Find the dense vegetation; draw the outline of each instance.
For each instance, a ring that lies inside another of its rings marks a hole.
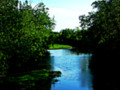
[[[92,3],[93,8],[95,8],[98,10],[90,12],[89,13],[86,17],[86,15],[82,15],[79,17],[81,30],[78,27],[74,29],[64,29],[59,32],[52,32],[53,29],[55,25],[54,20],[49,17],[48,11],[49,9],[42,3],[37,4],[36,7],[32,8],[31,5],[29,5],[27,0],[23,3],[22,3],[17,0],[0,0],[0,74],[10,74],[8,73],[19,71],[19,72],[28,67],[32,66],[36,63],[41,63],[39,58],[43,56],[47,55],[46,49],[48,49],[49,45],[59,44],[63,44],[70,45],[78,49],[83,52],[92,52],[93,54],[93,60],[91,60],[91,64],[90,67],[97,78],[100,74],[101,76],[99,80],[103,82],[107,82],[108,86],[112,86],[114,84],[108,83],[108,81],[116,82],[114,81],[117,80],[119,71],[119,59],[118,61],[120,54],[120,0],[99,0]],[[118,90],[117,87],[113,86],[112,90]],[[110,89],[111,88],[107,87],[106,90]],[[110,78],[113,77],[115,78]]]
[[[18,69],[25,69],[26,64],[34,63],[32,62],[37,62],[39,59],[39,57],[47,55],[46,54],[46,49],[48,48],[48,44],[51,42],[48,40],[51,32],[54,27],[55,24],[53,19],[50,18],[48,12],[49,9],[42,3],[37,4],[36,7],[32,8],[31,5],[29,5],[27,0],[23,3],[17,0],[0,0],[0,70],[1,74],[4,74],[10,72],[21,71]]]
[[[119,49],[120,42],[119,44],[120,33],[119,28],[120,30],[120,14],[119,16],[120,10],[120,1],[118,0],[99,0],[92,3],[93,8],[97,8],[97,10],[95,11],[89,12],[88,16],[84,15],[79,16],[81,31],[78,27],[74,29],[69,29],[69,28],[61,30],[61,31],[52,35],[54,42],[57,43],[68,44],[78,48],[79,49],[83,49],[88,51],[97,52],[100,50],[105,50],[102,52],[115,52],[119,54],[120,47]]]
[[[92,3],[93,8],[97,8],[97,10],[95,11],[89,12],[88,16],[84,15],[79,16],[81,31],[79,28],[73,29],[64,29],[59,32],[60,33],[55,33],[50,37],[53,37],[54,42],[57,43],[68,44],[78,48],[78,49],[82,49],[96,53],[101,50],[101,51],[105,53],[107,52],[111,52],[111,53],[115,52],[116,54],[120,54],[119,50],[120,50],[119,46],[120,46],[119,40],[120,38],[120,30],[119,32],[120,26],[120,8],[120,1],[118,0],[99,0]]]

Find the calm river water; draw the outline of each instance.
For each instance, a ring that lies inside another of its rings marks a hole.
[[[92,79],[93,78],[91,73],[88,67],[89,65],[89,59],[91,58],[91,54],[83,54],[85,53],[78,54],[74,52],[71,51],[71,49],[61,49],[59,50],[47,50],[50,52],[51,58],[51,63],[53,66],[51,69],[55,71],[61,71],[62,73],[61,77],[57,78],[58,82],[57,82],[51,86],[51,90],[93,90]]]
[[[46,81],[40,80],[36,81],[36,79],[38,75],[34,73],[29,75],[27,74],[23,76],[20,77],[22,78],[12,77],[11,79],[14,81],[9,81],[9,77],[8,80],[5,78],[0,78],[0,90],[93,90],[93,77],[88,67],[89,65],[89,61],[91,57],[91,54],[82,54],[84,53],[78,54],[76,53],[71,51],[71,49],[60,49],[58,50],[48,50],[50,53],[50,58],[42,58],[43,62],[44,60],[46,65],[48,65],[40,68],[51,70],[57,71],[61,71],[62,73],[61,77],[57,78],[56,79],[58,80],[53,79],[55,80],[48,82],[50,81]],[[32,76],[36,76],[36,78],[34,77]],[[53,82],[56,81],[58,82]],[[98,90],[97,88],[96,90]],[[106,90],[108,90],[107,88]],[[49,65],[50,64],[52,65]]]

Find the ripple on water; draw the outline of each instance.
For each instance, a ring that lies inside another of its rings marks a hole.
[[[92,74],[90,72],[89,67],[88,69],[89,63],[89,59],[91,56],[91,54],[82,54],[76,55],[78,54],[74,53],[67,49],[63,49],[59,50],[52,50],[50,51],[52,59],[51,59],[53,63],[52,63],[54,66],[53,70],[60,71],[62,72],[62,76],[56,79],[60,80],[59,81],[53,85],[51,90],[93,90],[92,85]]]

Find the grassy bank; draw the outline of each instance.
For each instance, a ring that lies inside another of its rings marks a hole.
[[[49,49],[61,49],[72,48],[72,46],[68,45],[55,44],[51,45],[49,45]]]
[[[31,87],[38,87],[42,85],[42,88],[46,88],[45,86],[48,84],[52,85],[51,84],[52,79],[56,77],[60,77],[61,76],[61,72],[57,71],[51,71],[44,69],[42,70],[35,70],[30,72],[26,72],[22,74],[23,73],[15,74],[17,75],[8,76],[0,78],[0,85],[1,86],[1,85],[7,89],[4,90],[8,90],[8,88],[4,86],[7,84],[10,85],[10,89],[11,88],[13,88],[17,86],[18,88],[22,88],[22,87],[26,88]],[[41,89],[44,90],[48,90],[46,89]],[[0,90],[1,90],[2,87],[1,87],[0,88]],[[13,84],[12,87],[11,84],[12,84]],[[13,89],[16,90],[18,89]],[[35,90],[37,90],[36,88]]]

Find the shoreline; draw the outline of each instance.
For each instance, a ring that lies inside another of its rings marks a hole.
[[[54,45],[49,45],[49,48],[46,50],[51,50],[64,49],[68,49],[73,47],[69,45],[57,44],[52,44]]]

